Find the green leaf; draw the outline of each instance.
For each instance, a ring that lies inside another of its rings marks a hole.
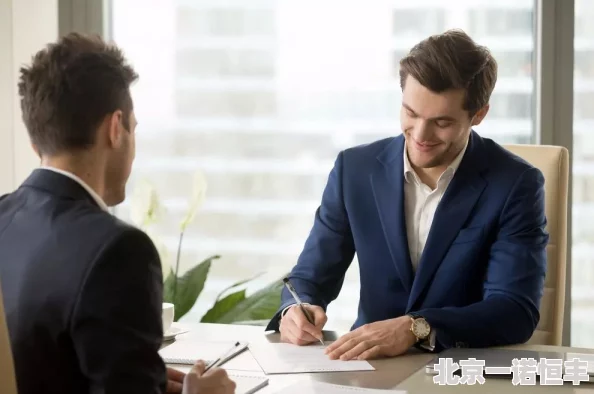
[[[236,304],[246,299],[246,290],[244,289],[239,291],[232,293],[222,299],[216,301],[212,308],[202,317],[201,322],[204,323],[215,323],[219,321],[219,319],[233,309],[236,305]]]
[[[175,304],[173,298],[173,292],[175,276],[175,275],[172,269],[169,274],[166,278],[164,282],[163,289],[163,302],[171,303]]]
[[[173,290],[175,286],[175,275],[171,274],[166,280],[164,286],[164,300],[169,299],[175,306],[175,314],[174,321],[178,321],[184,315],[191,310],[203,289],[206,282],[212,261],[221,257],[216,255],[208,258],[187,272],[181,277],[177,277],[177,288],[175,292],[175,299],[173,299]]]
[[[255,279],[263,274],[264,273],[259,273],[248,279],[241,280],[222,290],[218,295],[215,301],[219,301],[223,295],[224,294],[228,291],[232,289],[242,285]]]
[[[275,282],[258,291],[246,298],[237,302],[225,311],[217,315],[216,323],[230,324],[236,322],[242,321],[265,320],[271,319],[277,311],[280,306],[281,300],[282,281],[275,281]],[[239,292],[231,294],[237,294]],[[215,314],[213,312],[211,316]]]

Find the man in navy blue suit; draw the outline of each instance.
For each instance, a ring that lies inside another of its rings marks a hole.
[[[267,328],[280,331],[283,341],[303,345],[320,340],[326,319],[325,309],[339,294],[347,270],[356,252],[359,260],[361,286],[358,316],[350,332],[328,347],[327,353],[331,359],[366,359],[400,355],[413,346],[433,351],[454,347],[483,347],[521,343],[529,339],[537,326],[546,270],[545,248],[548,242],[544,209],[544,178],[540,171],[491,140],[478,135],[472,128],[482,122],[489,110],[489,99],[497,79],[497,65],[487,48],[478,45],[462,31],[452,30],[419,42],[400,63],[400,79],[403,95],[401,114],[401,135],[341,151],[328,180],[310,235],[289,278],[299,296],[313,316],[314,322],[310,324],[289,293],[283,293],[283,304]]]

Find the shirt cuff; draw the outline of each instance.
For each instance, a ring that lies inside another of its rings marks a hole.
[[[297,304],[294,304],[290,305],[284,308],[280,315],[281,319],[282,319],[288,310],[292,307],[296,305]],[[302,305],[310,305],[312,304],[306,303],[302,303]]]
[[[436,333],[433,329],[430,334],[429,338],[419,345],[422,347],[427,350],[432,351],[434,351],[435,347],[435,341]]]

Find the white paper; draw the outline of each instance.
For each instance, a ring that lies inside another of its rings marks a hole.
[[[279,394],[349,394],[357,393],[380,394],[406,394],[406,391],[398,390],[392,390],[370,389],[348,386],[337,385],[328,383],[312,381],[304,381],[300,382],[297,382],[276,392]]]
[[[324,353],[325,347],[317,345],[301,346],[283,343],[272,343],[268,344],[259,344],[255,346],[250,345],[250,350],[264,372],[268,374],[301,373],[328,372],[343,371],[371,371],[375,370],[372,365],[365,361],[354,360],[348,361],[332,360]]]
[[[161,349],[159,352],[165,363],[172,364],[179,364],[192,365],[198,360],[203,360],[207,365],[223,355],[236,343],[232,341],[227,342],[203,341],[188,339],[183,340],[179,340]],[[226,370],[249,371],[261,372],[262,371],[255,359],[248,350],[247,349],[235,356],[220,366]]]
[[[236,383],[236,387],[235,394],[251,394],[256,392],[268,384],[268,379],[264,377],[258,377],[254,376],[242,375],[235,373],[229,373],[228,377]]]

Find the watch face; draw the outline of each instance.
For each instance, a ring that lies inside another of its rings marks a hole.
[[[413,325],[412,329],[415,336],[419,338],[424,339],[429,336],[430,332],[430,327],[426,320],[422,319],[415,319]]]

